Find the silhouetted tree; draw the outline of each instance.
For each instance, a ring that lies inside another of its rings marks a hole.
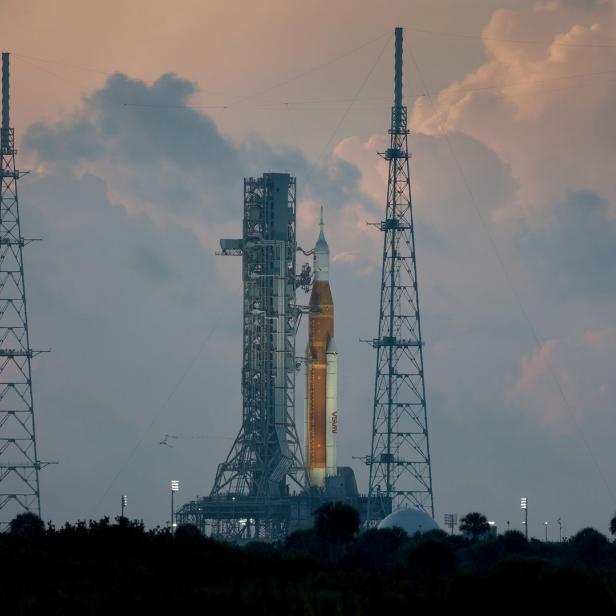
[[[422,540],[408,551],[407,564],[413,577],[430,578],[440,578],[454,573],[456,569],[456,556],[452,548],[445,538]]]
[[[574,552],[577,558],[588,564],[600,565],[604,560],[609,542],[606,536],[593,528],[589,527],[581,530],[570,539],[569,546]]]
[[[14,533],[0,535],[0,556],[5,566],[0,580],[3,614],[86,614],[96,616],[131,611],[147,613],[182,611],[197,613],[230,613],[236,606],[255,614],[334,614],[344,616],[402,611],[411,604],[415,610],[453,607],[480,613],[505,605],[507,610],[558,613],[616,614],[615,569],[616,550],[605,536],[592,529],[584,529],[567,543],[526,542],[516,531],[491,540],[472,543],[461,535],[445,538],[440,532],[407,537],[399,529],[375,530],[353,535],[357,523],[340,533],[343,508],[330,504],[321,511],[321,535],[315,528],[290,535],[285,546],[302,545],[309,550],[302,554],[259,543],[238,547],[206,537],[182,540],[180,527],[173,538],[168,528],[145,530],[142,523],[121,518],[110,524],[108,519],[64,525],[36,536]],[[333,555],[345,553],[343,564],[332,566]],[[194,529],[185,530],[191,537]]]
[[[451,536],[449,534],[441,529],[437,528],[438,529],[433,529],[420,534],[421,538],[425,540],[442,540],[447,539]]]
[[[36,515],[30,512],[25,512],[17,515],[10,523],[10,533],[14,535],[37,536],[44,534],[45,529],[43,521]]]
[[[311,554],[315,552],[315,544],[317,541],[316,532],[314,528],[308,529],[301,529],[293,532],[286,537],[284,545],[285,549],[289,551],[300,552],[307,554]]]
[[[175,535],[176,540],[197,540],[203,537],[197,526],[193,524],[181,524],[176,528]]]
[[[374,528],[367,530],[359,535],[354,544],[352,551],[352,555],[354,562],[358,562],[363,566],[373,568],[381,568],[390,566],[394,564],[398,558],[400,548],[409,538],[406,532],[398,527],[380,529]]]
[[[340,502],[330,503],[323,504],[315,513],[315,528],[318,535],[325,539],[348,543],[358,531],[360,522],[358,512],[352,507],[346,504]]]
[[[528,543],[523,533],[516,530],[508,530],[499,538],[499,542],[503,549],[505,555],[521,554],[528,550]]]
[[[610,521],[610,533],[614,536],[616,536],[616,514],[615,514]]]
[[[315,513],[315,528],[317,537],[328,543],[334,549],[330,550],[334,559],[338,559],[355,534],[359,531],[360,521],[358,512],[352,507],[341,502],[330,503],[323,504]]]
[[[470,535],[471,540],[475,541],[489,531],[489,525],[486,516],[478,512],[471,512],[462,517],[459,528],[462,532]]]

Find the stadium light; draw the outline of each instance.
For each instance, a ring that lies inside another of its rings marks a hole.
[[[521,500],[521,510],[524,511],[525,517],[524,523],[525,529],[525,536],[528,541],[528,501],[527,497],[522,497]]]
[[[179,480],[172,480],[170,483],[171,505],[171,514],[170,523],[172,535],[175,531],[176,525],[175,521],[174,508],[174,494],[179,491]]]

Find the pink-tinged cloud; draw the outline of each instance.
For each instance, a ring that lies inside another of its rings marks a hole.
[[[508,165],[518,186],[517,204],[502,209],[495,218],[524,216],[537,224],[545,223],[571,192],[583,190],[592,191],[611,205],[612,215],[616,216],[616,186],[613,181],[613,148],[616,132],[613,110],[616,103],[616,47],[609,47],[616,24],[612,3],[600,3],[585,9],[569,4],[551,2],[538,5],[530,9],[496,11],[482,33],[487,61],[463,79],[447,87],[431,100],[425,97],[417,100],[412,112],[412,125],[416,130],[434,135],[459,131],[470,135],[491,149]]]

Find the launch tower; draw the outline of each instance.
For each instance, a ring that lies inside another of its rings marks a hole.
[[[221,240],[221,254],[243,256],[243,360],[242,373],[243,421],[237,437],[225,461],[219,465],[211,494],[212,504],[217,503],[220,511],[211,522],[216,535],[232,539],[242,536],[257,539],[274,539],[286,534],[286,518],[277,512],[274,502],[292,492],[303,491],[306,486],[305,467],[295,423],[295,336],[298,313],[296,305],[296,181],[288,174],[268,173],[259,178],[247,178],[244,182],[244,206],[243,235],[241,239]],[[235,514],[242,509],[247,513],[239,520]]]
[[[308,292],[311,283],[310,268],[306,265],[296,275],[296,218],[295,179],[286,174],[268,173],[259,178],[245,179],[243,235],[241,239],[222,239],[220,254],[243,256],[243,308],[242,425],[227,458],[218,468],[211,495],[185,503],[175,515],[179,523],[196,525],[203,534],[234,542],[281,540],[291,532],[312,527],[314,512],[327,501],[341,501],[355,508],[364,522],[371,511],[391,511],[391,500],[381,498],[371,506],[369,497],[359,493],[352,468],[336,464],[335,443],[337,428],[337,357],[333,337],[333,304],[329,282],[329,249],[322,229],[314,249],[303,254],[314,254],[315,271],[310,306],[296,305],[296,290],[298,285]],[[307,401],[306,435],[309,463],[305,465],[296,429],[294,405],[296,372],[302,360],[295,357],[295,339],[301,311],[309,313],[309,343],[306,358],[308,393]]]
[[[377,225],[383,233],[383,248],[378,337],[371,341],[376,351],[376,369],[374,397],[371,454],[368,458],[370,503],[383,503],[378,512],[372,512],[368,520],[385,517],[388,512],[385,506],[392,498],[394,509],[410,507],[434,514],[423,361],[423,342],[421,333],[412,203],[411,198],[408,145],[407,109],[402,102],[402,28],[395,28],[395,73],[394,104],[391,115],[390,146],[382,155],[389,165],[388,187],[385,219]]]
[[[41,516],[39,482],[39,471],[43,464],[38,460],[34,415],[31,372],[31,359],[40,352],[32,350],[30,344],[26,300],[22,248],[32,241],[22,237],[19,212],[17,184],[20,174],[15,165],[15,151],[14,129],[10,127],[9,88],[9,53],[2,53],[2,122],[0,132],[0,530],[6,530],[11,520],[19,513],[29,512]]]

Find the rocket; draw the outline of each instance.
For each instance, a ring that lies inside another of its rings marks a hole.
[[[337,474],[336,455],[336,442],[338,427],[337,353],[334,341],[334,306],[329,281],[329,248],[324,236],[323,209],[321,207],[320,233],[313,252],[314,280],[309,304],[310,308],[308,323],[308,342],[306,352],[306,377],[305,424],[307,468],[310,485],[324,487],[325,477]]]

